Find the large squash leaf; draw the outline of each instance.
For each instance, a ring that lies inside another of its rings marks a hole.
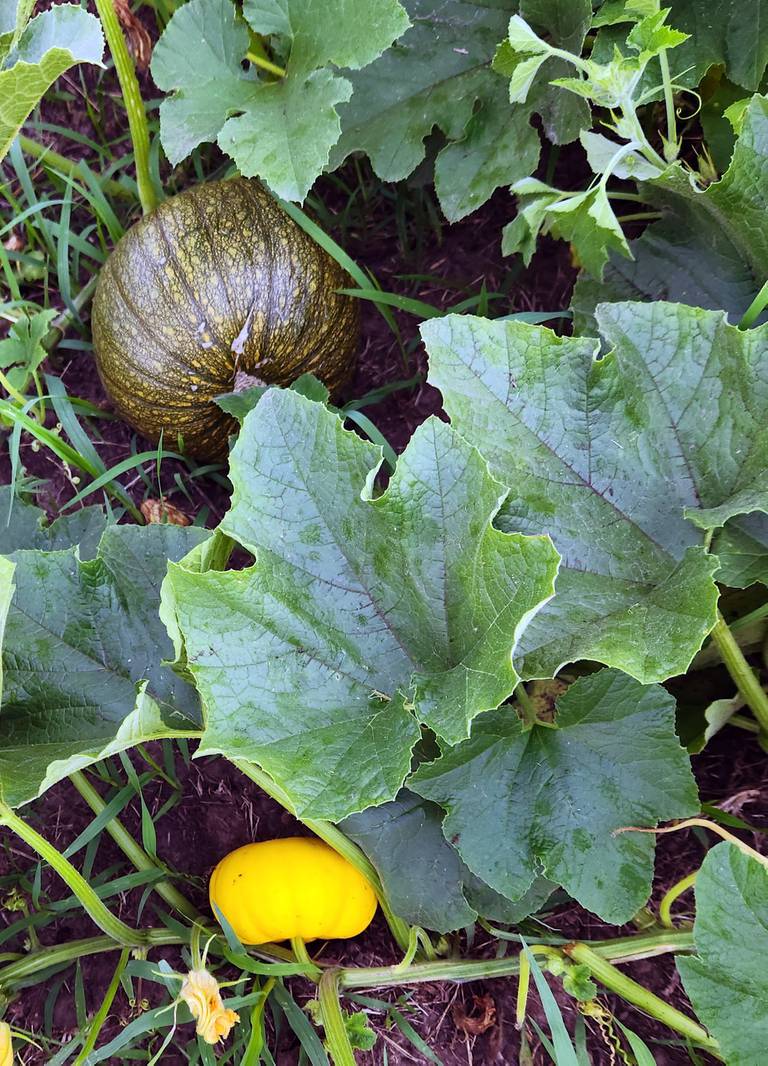
[[[340,825],[344,832],[362,848],[374,864],[381,879],[387,898],[395,913],[409,922],[440,932],[447,932],[471,925],[479,914],[492,920],[515,924],[542,906],[551,894],[554,886],[543,878],[537,878],[519,902],[513,903],[493,891],[471,872],[442,834],[442,813],[441,807],[403,789],[394,801],[349,817]]]
[[[595,327],[592,318],[596,304],[606,301],[636,299],[680,301],[703,308],[723,309],[738,321],[765,280],[765,264],[768,259],[768,98],[755,96],[749,105],[730,165],[723,179],[698,192],[678,168],[667,171],[658,179],[643,184],[643,200],[662,211],[665,218],[648,226],[641,237],[630,243],[631,260],[611,254],[602,282],[584,274],[579,279],[573,296],[577,332],[587,332]]]
[[[470,869],[495,890],[513,900],[522,896],[540,874],[560,884],[584,906],[616,925],[628,921],[649,898],[653,868],[654,840],[649,834],[613,833],[624,825],[654,825],[657,821],[694,814],[698,808],[697,792],[687,757],[674,732],[675,700],[660,686],[644,686],[618,671],[604,670],[575,682],[558,702],[556,723],[526,728],[509,706],[480,717],[474,722],[470,739],[446,752],[433,763],[422,765],[408,782],[411,789],[446,808],[444,831]]]
[[[610,354],[598,360],[599,341],[558,337],[545,327],[451,315],[421,327],[430,355],[430,380],[441,390],[455,429],[482,448],[494,474],[512,489],[496,521],[502,529],[549,533],[564,558],[555,599],[533,621],[520,642],[525,677],[550,677],[566,662],[589,658],[623,670],[648,683],[683,672],[715,621],[717,560],[704,551],[701,528],[716,527],[735,515],[768,506],[768,342],[766,327],[744,332],[728,325],[723,314],[678,305],[626,303],[600,305],[596,317]]]
[[[323,0],[245,0],[242,20],[231,0],[190,0],[174,14],[154,50],[151,73],[160,89],[173,94],[160,105],[162,146],[172,163],[177,163],[202,141],[218,140],[220,147],[231,155],[243,175],[262,177],[278,196],[301,201],[327,162],[330,150],[341,132],[336,106],[350,97],[350,82],[334,73],[333,67],[359,68],[368,64],[409,27],[408,18],[398,0]],[[284,76],[268,82],[241,68],[250,46],[251,32],[280,37],[280,45],[290,52]]]
[[[588,120],[587,105],[570,94],[550,88],[548,81],[563,72],[554,60],[544,64],[527,106],[511,106],[507,82],[490,68],[498,46],[505,36],[510,16],[518,10],[517,0],[494,0],[480,5],[471,0],[404,0],[413,27],[378,60],[364,70],[346,74],[354,90],[351,101],[340,108],[342,136],[332,153],[332,166],[337,166],[353,151],[366,151],[378,176],[387,181],[399,180],[410,174],[425,157],[425,139],[437,126],[450,142],[440,151],[435,164],[435,186],[445,215],[454,222],[482,205],[496,189],[529,175],[536,167],[540,149],[539,138],[530,121],[534,112],[541,113],[547,135],[559,143],[575,139]],[[558,45],[579,51],[591,21],[590,0],[522,0],[527,16]]]
[[[33,5],[21,0],[12,19],[10,5],[4,4],[0,27],[0,160],[5,155],[22,125],[52,83],[75,63],[86,62],[101,65],[104,43],[99,20],[75,4],[59,4],[43,12],[27,23]]]
[[[731,843],[720,843],[708,853],[696,878],[696,916],[694,930],[697,957],[677,959],[677,964],[686,990],[699,1017],[719,1043],[728,1066],[759,1066],[764,1062],[768,1038],[768,975],[765,964],[768,947],[768,869]]]
[[[6,803],[23,804],[78,768],[146,739],[198,729],[200,723],[197,697],[193,689],[162,663],[173,651],[158,614],[160,589],[169,559],[179,559],[206,536],[206,531],[159,525],[150,527],[112,526],[104,531],[95,558],[82,562],[76,548],[58,551],[20,550],[3,560],[4,589],[12,581],[15,588],[6,623],[3,651],[3,699],[0,716],[0,790]]]
[[[420,719],[451,741],[467,735],[471,718],[508,698],[518,681],[511,655],[528,620],[552,594],[558,558],[548,538],[501,534],[491,523],[505,494],[478,453],[439,420],[431,419],[416,431],[384,495],[372,498],[372,485],[381,452],[345,429],[337,415],[291,391],[272,390],[246,418],[230,461],[234,502],[220,529],[256,555],[255,565],[240,572],[199,572],[199,565],[170,567],[163,614],[201,694],[207,720],[200,753],[220,753],[256,761],[288,792],[299,814],[334,819],[393,798],[407,773]]]

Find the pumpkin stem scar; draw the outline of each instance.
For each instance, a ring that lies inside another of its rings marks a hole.
[[[241,370],[237,370],[235,374],[233,390],[236,393],[240,393],[251,387],[264,387],[269,383],[254,375],[249,374]]]

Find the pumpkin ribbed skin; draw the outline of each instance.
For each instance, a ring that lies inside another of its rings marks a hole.
[[[359,334],[358,302],[333,290],[351,286],[348,274],[287,215],[257,181],[239,178],[196,186],[165,202],[125,233],[102,270],[94,299],[92,325],[97,367],[106,390],[122,417],[142,434],[156,442],[163,431],[166,445],[174,448],[180,433],[187,453],[204,458],[220,458],[226,453],[227,437],[237,426],[211,399],[232,390],[240,373],[274,384],[287,385],[304,372],[315,373],[333,392],[351,376]]]
[[[299,937],[305,940],[347,938],[357,935],[370,925],[378,903],[371,886],[359,871],[329,846],[317,838],[293,837],[248,844],[226,855],[215,868],[209,883],[210,901],[219,909],[243,943],[257,944]]]

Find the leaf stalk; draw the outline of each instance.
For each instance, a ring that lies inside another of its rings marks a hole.
[[[723,662],[743,699],[756,718],[763,736],[768,736],[768,697],[721,614],[718,611],[718,619],[710,635],[712,640],[717,647]]]
[[[126,108],[134,154],[137,182],[142,211],[146,215],[157,207],[157,197],[151,175],[149,162],[150,142],[146,113],[135,70],[112,0],[95,0],[97,10],[114,63]]]

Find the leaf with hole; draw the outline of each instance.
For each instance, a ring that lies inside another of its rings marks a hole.
[[[321,5],[305,0],[245,0],[242,18],[230,0],[192,0],[174,13],[154,50],[151,72],[159,88],[170,94],[160,106],[161,134],[164,150],[173,164],[179,162],[203,141],[215,141],[232,157],[242,175],[262,178],[278,196],[300,202],[328,162],[329,152],[341,133],[336,106],[349,99],[352,89],[348,80],[334,72],[339,67],[361,68],[373,60],[409,27],[408,18],[398,0],[358,0],[353,12],[347,0],[325,0]],[[278,36],[289,55],[284,73],[261,77],[250,47],[251,33]],[[242,70],[246,54],[251,60],[251,69]]]

